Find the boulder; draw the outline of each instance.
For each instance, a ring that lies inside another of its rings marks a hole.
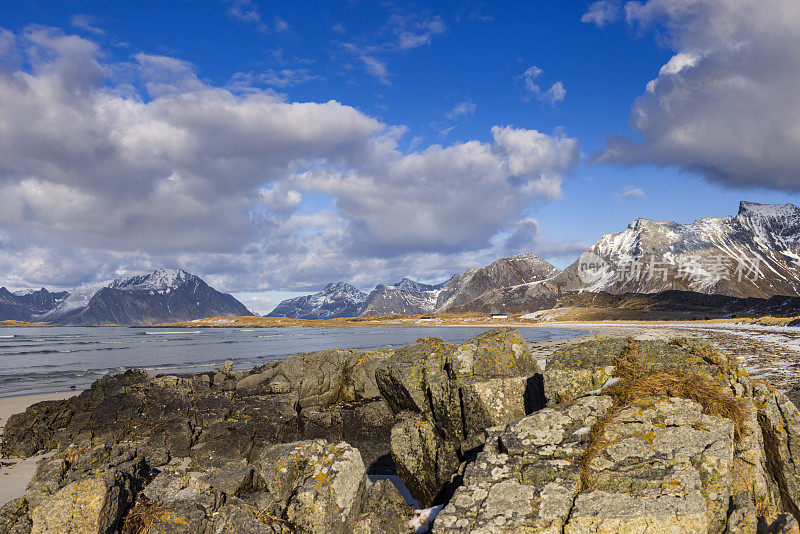
[[[766,461],[770,469],[773,481],[778,488],[781,508],[795,516],[800,518],[800,413],[793,403],[784,395],[765,382],[755,382],[753,386],[753,398],[762,435]]]
[[[489,431],[486,446],[466,468],[462,483],[434,522],[433,533],[471,532],[560,532],[571,512],[574,500],[580,489],[580,460],[587,444],[587,433],[580,431],[593,425],[608,412],[613,402],[607,396],[593,396],[580,399],[573,404],[544,409],[517,421]]]
[[[544,374],[544,391],[548,404],[565,403],[602,387],[608,380],[616,375],[617,358],[626,347],[630,346],[633,339],[595,339],[560,349],[553,353],[548,360]],[[634,347],[641,357],[640,363],[645,370],[681,369],[705,373],[713,377],[727,380],[734,371],[730,362],[713,349],[708,344],[679,340],[674,343],[666,343],[662,341],[636,341]]]
[[[225,362],[216,373],[151,376],[147,371],[131,371],[99,380],[80,395],[61,401],[39,403],[10,418],[5,428],[2,453],[8,456],[27,456],[91,439],[110,443],[135,441],[153,449],[164,448],[176,456],[190,457],[196,467],[221,465],[230,460],[254,459],[265,445],[311,438],[327,438],[346,441],[362,449],[367,464],[379,472],[393,470],[388,452],[393,415],[380,397],[374,375],[375,368],[393,353],[389,348],[371,351],[336,350],[297,354],[248,372],[233,370],[231,361]]]
[[[31,531],[32,523],[28,513],[28,508],[27,501],[22,497],[10,501],[0,508],[0,532],[11,534],[27,534]]]
[[[539,368],[524,339],[515,328],[498,328],[486,332],[457,347],[435,338],[425,338],[400,349],[376,371],[377,386],[397,419],[391,435],[392,452],[398,474],[420,504],[427,507],[445,498],[452,477],[462,460],[482,445],[483,432],[486,428],[523,417],[534,408],[536,378]]]
[[[304,469],[294,488],[285,513],[286,517],[299,531],[319,534],[330,533],[334,534],[347,532],[351,529],[361,509],[366,481],[366,471],[359,452],[345,443],[334,445],[319,441],[307,450]]]
[[[141,492],[135,507],[127,516],[125,528],[130,532],[165,533],[204,532],[302,533],[403,532],[397,525],[407,524],[411,511],[390,481],[370,485],[359,451],[343,442],[335,444],[321,439],[268,446],[262,450],[256,462],[230,462],[219,467],[196,472],[174,462],[162,470]]]
[[[731,361],[705,345],[682,343],[632,343],[628,340],[597,340],[561,351],[560,361],[567,364],[548,367],[553,404],[520,420],[486,430],[483,450],[463,468],[463,479],[434,523],[434,533],[470,532],[682,532],[725,533],[780,532],[796,528],[797,487],[800,474],[795,470],[800,413],[786,397],[765,383],[753,382]],[[701,372],[706,382],[685,388],[675,378]],[[663,387],[663,396],[647,396],[641,392],[658,390]],[[610,387],[607,379],[621,373],[621,381]],[[581,365],[587,365],[591,373],[581,374]],[[570,373],[577,383],[567,384]]]
[[[387,480],[380,480],[367,486],[364,503],[360,514],[353,527],[353,534],[409,534],[409,521],[412,515],[411,510],[394,484]]]
[[[153,454],[148,458],[135,444],[101,445],[94,446],[89,442],[79,446],[72,445],[58,452],[52,457],[41,462],[27,487],[23,500],[28,512],[31,532],[38,533],[102,533],[116,531],[142,487],[153,477],[153,468],[169,459],[163,454]]]

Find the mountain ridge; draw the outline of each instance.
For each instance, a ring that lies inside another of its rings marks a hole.
[[[0,316],[4,319],[29,320],[59,325],[94,326],[106,324],[133,325],[147,325],[177,319],[188,320],[202,318],[214,315],[254,315],[248,309],[231,295],[218,292],[200,278],[181,269],[158,269],[153,272],[118,278],[112,280],[81,285],[66,292],[50,292],[43,288],[37,291],[23,290],[14,294],[4,289],[0,291]]]

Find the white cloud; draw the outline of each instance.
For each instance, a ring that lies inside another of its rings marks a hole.
[[[287,32],[291,30],[290,26],[287,21],[277,15],[274,19],[274,27],[277,32]]]
[[[625,187],[624,187],[622,191],[616,195],[618,200],[635,199],[639,199],[646,198],[646,194],[642,188],[630,185]]]
[[[554,105],[559,102],[564,100],[566,94],[566,90],[561,81],[554,82],[549,89],[543,90],[540,86],[537,80],[543,73],[542,69],[534,65],[530,67],[519,77],[523,82],[526,93],[524,100],[535,99]]]
[[[622,16],[622,9],[621,2],[616,0],[600,0],[593,3],[585,13],[581,16],[581,22],[594,24],[599,27],[602,27],[609,23],[617,21]]]
[[[395,16],[389,22],[395,26],[395,32],[398,37],[397,45],[400,49],[405,50],[411,49],[430,44],[434,36],[445,32],[447,28],[441,17],[437,16],[419,21],[414,20],[410,20],[404,17]]]
[[[418,14],[408,15],[393,13],[383,28],[370,32],[369,37],[351,42],[341,43],[341,46],[361,63],[366,71],[386,85],[390,85],[390,79],[391,75],[385,57],[390,54],[407,51],[430,44],[435,36],[442,34],[448,29],[441,16],[422,16]],[[333,29],[338,33],[346,33],[345,28],[337,23]],[[375,35],[381,36],[376,40]]]
[[[652,0],[645,2],[628,2],[625,7],[626,21],[641,31],[653,30],[676,52],[634,103],[630,123],[642,140],[613,136],[598,160],[629,164],[653,164],[676,167],[703,175],[706,179],[735,187],[767,187],[800,191],[800,101],[797,97],[800,92],[800,4],[795,0]]]
[[[490,142],[472,141],[405,152],[398,147],[406,128],[389,126],[335,100],[323,103],[291,102],[271,91],[254,88],[240,93],[202,81],[190,62],[138,52],[131,63],[107,63],[97,44],[47,28],[32,28],[19,35],[0,33],[0,46],[23,58],[0,67],[0,229],[0,269],[8,286],[65,286],[165,265],[185,267],[229,291],[313,287],[334,279],[348,279],[363,287],[412,273],[429,279],[493,259],[502,249],[496,238],[509,230],[531,203],[558,199],[562,178],[579,160],[576,139],[506,126],[493,128]]]
[[[257,5],[251,0],[225,0],[230,6],[227,13],[230,17],[241,22],[249,24],[253,24],[258,31],[265,32],[269,30],[268,26],[263,22],[262,17]]]
[[[455,120],[462,117],[474,115],[476,109],[476,105],[472,101],[471,99],[467,99],[456,105],[451,111],[447,113],[447,117],[452,120]]]
[[[76,27],[97,35],[104,35],[105,31],[97,26],[95,22],[93,17],[83,14],[78,14],[72,16],[70,20],[71,24]]]

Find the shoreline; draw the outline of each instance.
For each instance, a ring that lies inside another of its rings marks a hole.
[[[716,345],[725,353],[735,356],[753,378],[769,380],[778,389],[794,393],[791,397],[794,402],[800,401],[800,381],[795,377],[800,376],[800,330],[783,327],[733,323],[707,322],[677,322],[648,323],[615,321],[611,322],[561,322],[526,324],[501,323],[489,324],[434,324],[400,325],[396,326],[474,327],[478,326],[495,327],[506,326],[518,328],[545,328],[576,331],[574,335],[530,342],[531,352],[543,368],[549,355],[561,348],[597,337],[623,337],[632,336],[640,340],[668,340],[678,337],[703,338]],[[0,506],[24,494],[25,487],[35,471],[37,462],[47,455],[41,455],[25,459],[3,458],[0,467]],[[18,394],[0,398],[0,439],[6,422],[11,415],[23,412],[31,405],[44,401],[65,399],[80,394],[83,390],[66,390],[61,392]]]

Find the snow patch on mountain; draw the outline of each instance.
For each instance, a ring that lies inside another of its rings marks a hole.
[[[285,317],[301,319],[329,319],[341,317],[350,317],[359,315],[362,311],[368,296],[353,286],[343,282],[327,284],[322,291],[314,294],[284,300],[271,312],[266,316],[271,317]]]
[[[705,218],[686,224],[652,221],[640,218],[633,221],[621,232],[604,235],[576,262],[565,270],[555,281],[564,291],[651,292],[679,289],[708,293],[763,297],[779,294],[800,295],[800,209],[791,204],[769,205],[742,201],[736,217]],[[594,276],[584,276],[587,258],[600,257],[606,265],[593,271]]]

